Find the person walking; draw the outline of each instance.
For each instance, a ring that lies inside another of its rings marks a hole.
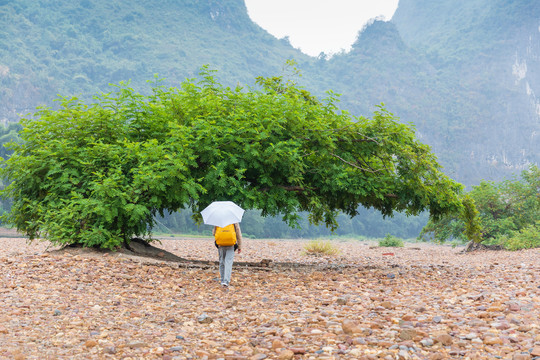
[[[218,249],[219,259],[219,267],[221,286],[228,287],[230,283],[235,252],[237,249],[239,255],[242,250],[242,236],[240,227],[238,223],[234,223],[223,227],[214,226],[213,230],[213,234],[215,238],[215,245]]]

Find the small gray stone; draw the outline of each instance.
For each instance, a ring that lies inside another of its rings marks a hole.
[[[414,329],[404,329],[400,332],[399,337],[402,340],[410,340],[417,336],[417,331]]]
[[[411,358],[410,354],[406,351],[404,350],[400,350],[398,353],[398,359],[401,359],[406,360],[411,359]]]
[[[523,353],[519,354],[514,354],[512,358],[512,360],[530,360],[531,358],[530,354],[528,353]]]
[[[109,354],[116,354],[117,352],[116,348],[113,346],[109,346],[111,347],[105,347],[103,350],[104,353]]]
[[[263,360],[267,358],[267,355],[262,353],[259,353],[255,355],[250,358],[250,360]]]
[[[365,339],[360,337],[355,337],[357,338],[352,339],[352,344],[355,345],[366,345],[367,343]]]
[[[175,347],[171,347],[170,350],[173,352],[178,352],[183,350],[183,347],[181,346],[173,346]]]
[[[425,347],[429,347],[433,346],[434,342],[434,340],[430,338],[427,338],[420,341],[420,343]]]
[[[336,302],[337,302],[338,305],[346,305],[348,301],[345,297],[339,297]]]
[[[197,321],[202,324],[208,324],[213,322],[213,318],[209,317],[208,315],[203,313],[203,314],[198,317]]]
[[[149,346],[146,343],[138,341],[134,341],[129,343],[128,342],[128,347],[133,349],[147,347]]]

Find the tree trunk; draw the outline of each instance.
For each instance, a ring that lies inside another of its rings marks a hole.
[[[463,252],[481,251],[486,250],[493,250],[495,251],[504,250],[504,247],[500,245],[486,245],[472,241],[470,241],[467,245]]]

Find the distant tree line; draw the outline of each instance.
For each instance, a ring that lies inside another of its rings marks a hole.
[[[251,238],[288,238],[297,239],[314,238],[334,236],[353,237],[382,238],[388,234],[405,239],[416,238],[429,219],[427,213],[417,216],[409,216],[399,213],[391,218],[384,218],[377,210],[360,208],[358,215],[352,218],[344,214],[339,214],[337,220],[340,226],[333,232],[323,225],[317,226],[310,224],[306,213],[300,213],[299,228],[290,227],[279,217],[263,217],[258,211],[250,210],[245,212],[241,225],[243,235]],[[211,235],[211,227],[206,225],[197,225],[192,218],[192,212],[188,210],[177,212],[156,217],[156,228],[157,232],[172,234],[176,233],[187,234]]]

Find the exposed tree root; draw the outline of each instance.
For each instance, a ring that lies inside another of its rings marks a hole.
[[[506,250],[500,245],[487,245],[470,241],[467,245],[463,251],[465,253],[475,251],[483,251],[488,250],[495,251]]]

